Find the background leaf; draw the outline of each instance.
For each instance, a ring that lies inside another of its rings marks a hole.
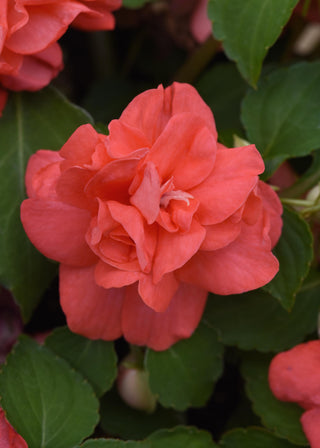
[[[62,359],[57,357],[45,347],[39,345],[24,335],[9,356],[0,376],[0,384],[1,406],[6,412],[8,419],[17,431],[26,441],[29,448],[71,448],[91,434],[98,421],[98,402],[90,385]]]
[[[45,340],[45,345],[62,358],[66,360],[69,364],[83,375],[90,383],[99,397],[113,386],[112,385],[117,375],[117,357],[115,352],[113,343],[100,340],[91,340],[79,335],[70,332],[67,327],[55,329]]]
[[[153,413],[147,413],[143,411],[133,409],[132,407],[127,406],[114,389],[113,389],[101,398],[101,407],[100,411],[101,417],[101,427],[109,434],[113,436],[119,436],[125,439],[131,439],[135,440],[142,439],[146,437],[153,432],[162,428],[170,428],[186,422],[182,414],[170,409],[165,409],[159,405]]]
[[[277,437],[261,428],[252,428],[244,429],[240,428],[229,432],[225,434],[218,445],[224,448],[288,448],[292,448],[296,445],[293,445],[286,440],[277,438]]]
[[[312,150],[320,148],[320,130],[319,126],[320,114],[320,61],[311,63],[300,63],[288,68],[279,69],[262,79],[257,91],[252,91],[248,93],[243,102],[242,109],[242,120],[247,131],[248,140],[256,145],[265,160],[276,158],[277,166],[285,159],[309,154]]]
[[[11,291],[21,307],[23,317],[25,321],[29,319],[43,292],[48,286],[56,273],[56,265],[46,260],[30,243],[22,227],[20,220],[20,205],[25,196],[24,175],[27,162],[32,153],[39,149],[49,149],[56,150],[60,148],[79,125],[91,121],[90,117],[81,109],[71,104],[55,90],[48,88],[39,92],[27,93],[11,93],[7,104],[0,122],[0,138],[1,144],[0,167],[0,251],[2,255],[0,261],[0,278],[5,287]]]
[[[240,295],[234,295],[222,297],[218,296],[209,297],[203,320],[217,331],[220,340],[227,345],[235,345],[244,350],[256,350],[264,352],[285,350],[303,341],[306,335],[314,332],[317,327],[317,316],[320,305],[320,296],[319,273],[314,278],[310,276],[297,296],[293,309],[289,312],[283,309],[277,300],[261,289]]]
[[[80,448],[127,448],[175,448],[217,448],[212,439],[209,433],[197,429],[192,427],[181,427],[183,426],[174,428],[171,430],[160,430],[152,434],[151,436],[144,440],[139,442],[126,441],[126,442],[112,439],[88,440]]]
[[[146,368],[149,373],[149,381],[150,387],[153,393],[159,395],[159,402],[166,407],[173,407],[179,410],[183,410],[191,406],[203,406],[211,394],[213,388],[214,382],[220,375],[222,371],[222,362],[223,348],[222,344],[218,342],[215,331],[211,328],[201,323],[195,333],[188,339],[179,342],[163,352],[158,352],[148,349],[146,354],[145,363]],[[203,355],[210,352],[210,356]]]
[[[209,0],[208,13],[209,17],[213,22],[213,31],[216,38],[222,41],[224,49],[229,58],[236,62],[239,70],[244,77],[251,85],[255,86],[259,77],[263,60],[269,48],[274,44],[291,15],[292,11],[298,0],[257,0],[216,0]]]
[[[304,279],[308,273],[313,257],[313,238],[309,227],[307,223],[304,219],[300,218],[298,214],[288,209],[284,209],[283,218],[283,227],[280,239],[273,252],[279,261],[280,266],[279,271],[272,281],[267,284],[264,288],[280,301],[281,305],[286,309],[290,310],[294,303],[296,293],[300,288]]]
[[[306,446],[308,443],[302,430],[300,419],[303,409],[294,403],[283,402],[276,399],[273,395],[269,387],[268,380],[268,371],[271,358],[265,355],[253,353],[245,357],[242,368],[242,372],[246,382],[246,389],[248,396],[252,402],[254,411],[260,416],[264,425],[278,436],[296,444]]]

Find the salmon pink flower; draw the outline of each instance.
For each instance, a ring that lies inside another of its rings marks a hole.
[[[1,0],[0,5],[0,83],[2,87],[0,94],[0,105],[3,109],[6,98],[6,92],[3,88],[17,91],[24,90],[38,90],[48,85],[63,67],[62,58],[62,53],[57,41],[66,31],[70,24],[86,30],[114,29],[114,18],[111,12],[120,6],[122,0]]]
[[[280,235],[282,207],[277,196],[269,186],[257,179],[264,169],[262,158],[254,145],[229,149],[217,143],[217,135],[212,112],[191,85],[175,83],[166,89],[161,86],[138,95],[124,111],[119,119],[110,122],[108,136],[97,133],[90,124],[79,127],[59,151],[39,150],[29,161],[26,176],[28,198],[23,202],[21,210],[22,223],[31,241],[46,256],[60,262],[60,300],[71,330],[91,338],[111,340],[123,335],[130,343],[149,346],[156,350],[166,349],[180,339],[189,337],[197,326],[203,312],[208,291],[223,295],[239,293],[257,288],[269,282],[278,271],[278,262],[271,252]]]
[[[28,446],[24,439],[16,432],[7,420],[5,416],[4,412],[0,407],[0,448],[28,448]]]
[[[289,350],[275,356],[271,363],[269,370],[269,381],[270,387],[273,393],[279,400],[297,403],[306,410],[301,417],[302,426],[312,448],[320,448],[320,340],[316,340],[300,344]]]

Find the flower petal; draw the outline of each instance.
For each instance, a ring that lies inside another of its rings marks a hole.
[[[57,151],[40,150],[31,156],[28,162],[25,179],[27,193],[29,197],[34,197],[39,195],[44,198],[56,198],[55,188],[57,180],[60,174],[59,164],[62,159]],[[44,170],[47,168],[50,169],[50,175],[47,175],[48,171]],[[46,171],[45,175],[42,174]]]
[[[91,216],[88,211],[73,207],[60,202],[38,199],[25,199],[21,205],[21,220],[25,230],[29,238],[39,251],[47,257],[59,262],[75,266],[87,266],[93,263],[96,259],[96,257],[87,244],[85,240],[85,234],[89,226]]]
[[[310,448],[318,448],[320,445],[320,407],[316,407],[303,413],[301,419],[301,423],[305,434],[310,444]]]
[[[185,233],[170,233],[160,227],[158,234],[158,241],[153,266],[153,278],[156,283],[161,279],[164,274],[174,271],[182,266],[191,259],[191,258],[198,250],[205,237],[206,233],[205,229],[195,220],[193,220],[189,231]]]
[[[113,267],[101,261],[99,261],[96,266],[95,271],[95,280],[98,285],[103,287],[107,289],[112,288],[118,288],[129,285],[135,282],[141,278],[143,274],[141,272],[127,271],[121,270]]]
[[[237,239],[224,248],[210,252],[204,251],[200,251],[184,266],[177,273],[178,278],[183,281],[195,284],[216,294],[224,295],[231,294],[237,294],[258,288],[268,283],[277,274],[279,267],[278,261],[271,252],[270,239],[264,240],[263,227],[262,218],[253,226],[249,226],[243,223],[241,232]]]
[[[154,283],[151,275],[145,275],[140,279],[138,289],[141,298],[145,304],[157,312],[163,312],[168,306],[178,288],[179,284],[172,272],[163,276],[156,284]]]
[[[200,249],[206,251],[211,251],[215,250],[220,249],[226,246],[236,239],[239,235],[241,230],[241,221],[235,222],[233,221],[233,217],[232,217],[221,223],[209,226],[204,226],[206,231],[206,235],[204,240],[201,245]]]
[[[60,298],[61,306],[66,316],[68,325],[70,330],[91,339],[114,340],[121,336],[122,332],[121,327],[121,313],[125,290],[124,288],[118,288],[106,289],[99,286],[95,283],[94,276],[94,266],[83,268],[75,268],[61,264],[60,267]]]
[[[154,144],[147,158],[154,163],[158,171],[162,181],[166,181],[172,176],[176,189],[184,190],[199,184],[209,175],[212,170],[214,163],[216,151],[216,141],[205,126],[203,119],[191,113],[182,113],[172,117],[168,123],[164,130]]]
[[[149,224],[154,223],[158,216],[160,209],[160,181],[159,177],[158,172],[155,166],[152,162],[147,162],[145,166],[142,180],[139,186],[131,197],[130,200],[131,204],[138,208],[141,213],[145,218]]]
[[[200,201],[200,205],[197,214],[201,223],[207,225],[216,224],[225,220],[238,210],[244,203],[252,190],[258,182],[258,175],[262,173],[264,169],[264,163],[259,153],[254,145],[238,148],[226,148],[221,145],[219,145],[213,170],[207,179],[201,184],[189,191],[192,195]]]
[[[65,144],[64,144],[59,152],[61,157],[73,163],[77,166],[91,163],[91,158],[94,152],[95,148],[101,141],[101,137],[90,124],[84,124],[77,128],[75,132],[71,135]]]
[[[296,402],[305,409],[309,409],[315,406],[320,406],[320,340],[315,340],[298,345],[287,351],[280,353],[274,357],[270,365],[269,372],[269,385],[274,395],[280,400],[292,402]]]
[[[128,342],[138,345],[145,345],[155,350],[165,350],[181,339],[190,337],[197,326],[202,316],[207,296],[207,291],[192,285],[180,284],[180,285],[167,309],[163,312],[159,313],[146,306],[140,298],[135,285],[126,288],[127,290],[122,315],[122,324],[124,336]]]

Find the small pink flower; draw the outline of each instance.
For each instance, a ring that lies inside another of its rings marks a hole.
[[[280,235],[282,225],[280,201],[272,189],[257,178],[264,169],[262,158],[254,145],[237,148],[226,148],[217,142],[217,133],[211,111],[191,85],[175,83],[169,87],[149,90],[136,97],[117,120],[110,121],[108,136],[97,133],[90,125],[83,125],[75,131],[59,152],[40,150],[29,161],[26,176],[28,199],[22,203],[21,219],[30,240],[46,256],[60,262],[60,300],[71,330],[93,339],[113,340],[123,335],[131,344],[146,345],[156,350],[164,350],[180,339],[189,337],[197,326],[203,312],[208,291],[223,295],[239,293],[257,288],[269,282],[278,271],[278,262],[271,252]]]
[[[301,417],[301,421],[303,428],[312,448],[320,448],[320,340],[316,340],[305,343],[296,346],[290,350],[279,354],[274,357],[269,368],[269,384],[273,393],[279,400],[297,403],[306,410]]]

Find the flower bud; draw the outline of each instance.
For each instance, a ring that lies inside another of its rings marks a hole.
[[[122,363],[119,368],[117,384],[119,394],[124,401],[126,403],[133,408],[151,413],[155,410],[157,401],[149,386],[148,377],[148,373],[142,368],[132,363],[132,355],[128,355]]]

